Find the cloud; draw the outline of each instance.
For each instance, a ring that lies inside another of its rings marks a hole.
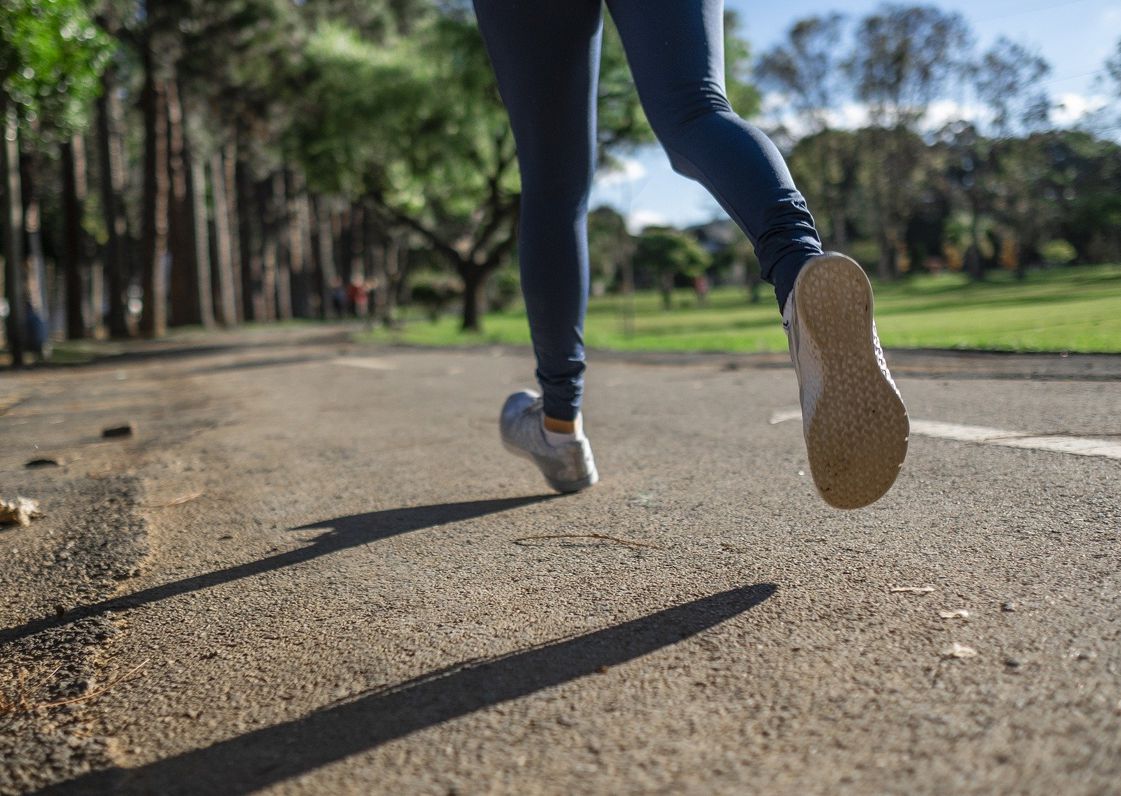
[[[976,103],[964,103],[956,100],[942,99],[930,103],[922,122],[922,128],[927,131],[936,131],[949,122],[963,120],[985,125],[993,120],[990,109]],[[1056,107],[1051,116],[1052,123],[1059,128],[1075,126],[1104,109],[1110,102],[1103,94],[1082,94],[1075,92],[1068,92],[1053,97]],[[835,129],[853,130],[869,125],[870,117],[867,105],[861,103],[848,102],[826,113],[828,124]],[[784,125],[789,134],[797,138],[809,133],[809,129],[796,114],[789,112],[789,106],[781,95],[771,94],[764,97],[764,106],[769,116]]]
[[[647,176],[647,169],[639,160],[623,158],[619,160],[618,165],[610,170],[603,170],[596,175],[595,186],[601,189],[609,189],[640,180]]]
[[[1107,98],[1101,95],[1085,95],[1074,93],[1064,93],[1057,98],[1057,106],[1052,115],[1054,122],[1059,126],[1063,127],[1073,125],[1102,110],[1110,104]]]
[[[632,212],[627,216],[626,222],[628,230],[633,234],[638,234],[645,228],[649,226],[660,226],[669,225],[669,221],[667,217],[659,212],[651,210],[640,209]]]

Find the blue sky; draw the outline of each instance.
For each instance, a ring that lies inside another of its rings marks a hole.
[[[944,10],[957,12],[965,16],[976,36],[981,51],[1002,34],[1039,52],[1053,67],[1045,85],[1055,99],[1066,102],[1068,116],[1076,116],[1083,104],[1101,101],[1102,89],[1095,85],[1105,61],[1121,39],[1121,2],[1110,0],[935,0],[932,4]],[[592,198],[593,206],[607,202],[629,216],[635,228],[647,223],[692,224],[721,216],[720,210],[700,186],[673,173],[660,149],[652,147],[640,151],[627,161],[623,172],[600,175]],[[740,13],[745,35],[757,55],[782,39],[791,24],[801,18],[839,10],[856,19],[880,6],[879,0],[850,0],[844,3],[809,0],[785,0],[782,4],[757,0],[726,0],[727,7]]]

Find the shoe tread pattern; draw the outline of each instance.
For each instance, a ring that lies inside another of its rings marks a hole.
[[[796,308],[807,337],[801,344],[816,347],[822,369],[821,390],[810,423],[804,428],[811,472],[818,490],[829,505],[847,509],[865,507],[882,497],[894,483],[906,456],[909,433],[908,415],[900,396],[881,369],[873,345],[873,299],[870,282],[858,264],[840,255],[818,258],[798,276]]]

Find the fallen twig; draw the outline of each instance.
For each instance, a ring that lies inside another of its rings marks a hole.
[[[890,593],[898,593],[925,594],[932,593],[936,590],[932,587],[894,587],[889,589]]]
[[[521,537],[513,540],[515,544],[523,545],[524,542],[533,541],[561,539],[593,539],[612,542],[618,544],[631,547],[655,549],[664,549],[655,544],[625,539],[613,536],[595,533],[583,533],[581,534],[552,534]]]
[[[0,716],[29,711],[34,707],[30,700],[31,695],[38,691],[43,684],[52,677],[63,667],[61,663],[30,687],[25,684],[29,674],[25,671],[20,671],[16,678],[15,694],[11,697],[0,692]]]
[[[61,706],[76,703],[93,699],[107,692],[119,684],[135,679],[134,675],[144,666],[150,661],[146,659],[126,673],[109,681],[106,685],[96,690],[80,696],[37,705],[33,707],[49,708]]]
[[[148,504],[143,506],[143,508],[153,509],[158,508],[167,508],[185,504],[203,496],[206,492],[201,491],[176,498],[168,502],[160,504]]]

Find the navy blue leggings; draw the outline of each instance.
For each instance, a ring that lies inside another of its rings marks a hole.
[[[588,291],[587,208],[596,162],[596,101],[603,0],[474,0],[476,13],[516,140],[522,184],[519,248],[521,280],[547,416],[570,421],[578,414],[583,391],[584,358],[583,327]],[[723,0],[605,0],[620,33],[645,113],[675,170],[702,183],[753,242],[765,280],[774,284],[781,308],[802,265],[823,250],[811,216],[776,146],[759,130],[734,114],[724,90]]]

